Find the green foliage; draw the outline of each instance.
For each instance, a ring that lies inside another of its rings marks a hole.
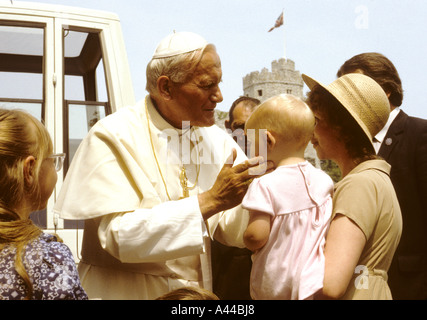
[[[321,169],[327,173],[332,179],[334,182],[335,183],[336,183],[341,180],[341,172],[337,164],[334,162],[330,160],[322,160],[320,161],[321,167]]]

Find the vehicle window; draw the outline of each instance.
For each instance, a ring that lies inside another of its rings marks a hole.
[[[96,122],[106,116],[106,108],[105,104],[88,104],[76,102],[68,102],[67,108],[68,110],[69,144],[69,148],[68,153],[70,158],[72,159],[78,147],[83,139]]]
[[[64,79],[64,150],[67,154],[66,162],[64,165],[64,175],[66,175],[69,166],[80,143],[97,121],[103,118],[110,113],[109,103],[106,86],[106,80],[103,65],[102,53],[99,32],[92,32],[77,30],[69,29],[64,29],[64,68],[65,72]],[[64,229],[71,229],[83,227],[83,221],[75,222],[77,221],[64,220]]]
[[[43,120],[43,65],[44,43],[44,27],[27,27],[8,25],[0,25],[0,107],[10,109],[23,109],[29,112],[39,120]]]

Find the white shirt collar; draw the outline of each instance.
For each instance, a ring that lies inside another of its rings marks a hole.
[[[396,107],[396,108],[392,110],[390,114],[387,122],[383,128],[374,138],[374,146],[377,153],[384,139],[391,124],[400,112],[400,108]]]

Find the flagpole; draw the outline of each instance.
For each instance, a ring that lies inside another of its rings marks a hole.
[[[270,32],[274,30],[276,28],[278,28],[284,24],[284,10],[283,8],[281,15],[276,19],[275,24],[273,27],[268,30],[268,32]],[[286,34],[285,30],[283,31],[284,39],[284,58],[286,61]],[[286,28],[282,28],[284,29]]]
[[[284,38],[284,57],[285,61],[287,59],[286,56],[286,27],[284,24],[283,28]],[[282,14],[284,15],[284,10],[283,8]],[[283,21],[285,21],[284,17],[283,16]]]

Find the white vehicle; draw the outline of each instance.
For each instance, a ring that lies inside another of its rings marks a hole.
[[[67,154],[64,168],[58,174],[58,182],[46,210],[32,214],[31,218],[47,232],[56,232],[71,249],[77,263],[79,259],[84,222],[62,220],[52,212],[52,208],[74,154],[80,142],[92,126],[100,119],[124,106],[134,104],[135,100],[129,67],[119,19],[117,15],[105,12],[62,6],[13,1],[2,1],[0,7],[0,107],[25,109],[42,121],[49,131],[53,141],[55,154],[63,152]]]

